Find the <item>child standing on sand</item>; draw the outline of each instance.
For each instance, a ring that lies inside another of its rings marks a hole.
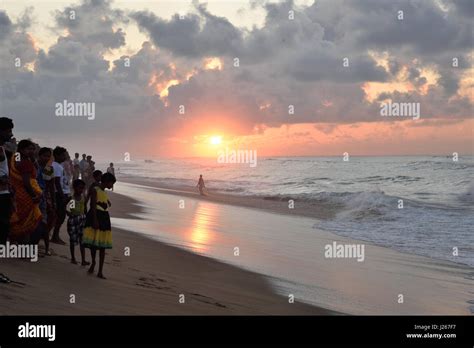
[[[112,161],[107,169],[107,172],[115,176],[115,169],[113,164]]]
[[[105,256],[105,249],[112,249],[112,235],[110,217],[108,211],[110,203],[105,189],[112,189],[116,180],[115,176],[109,173],[104,173],[101,178],[101,183],[97,186],[95,186],[91,193],[91,200],[90,209],[87,214],[86,219],[86,226],[84,230],[83,242],[85,247],[91,250],[92,263],[87,273],[93,273],[96,263],[96,253],[99,249],[99,268],[97,276],[102,279],[106,279],[103,274],[103,267]]]
[[[77,264],[75,256],[75,245],[79,245],[81,256],[81,265],[83,266],[91,264],[85,260],[85,249],[82,242],[83,236],[83,232],[86,218],[85,213],[85,200],[83,193],[85,186],[85,182],[79,178],[73,181],[73,188],[74,192],[73,196],[66,206],[66,211],[68,216],[67,229],[70,239],[70,243],[71,263]]]
[[[107,169],[107,173],[109,173],[115,176],[115,169],[113,163],[111,162],[109,167]],[[113,189],[112,190],[113,192]]]
[[[86,210],[88,205],[93,189],[94,190],[96,186],[100,185],[100,181],[103,173],[99,170],[95,170],[93,173],[92,178],[93,176],[93,181],[90,185],[87,191],[86,196]]]

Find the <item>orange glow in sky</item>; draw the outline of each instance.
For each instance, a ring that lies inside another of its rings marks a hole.
[[[169,88],[172,86],[178,85],[180,81],[172,79],[174,80],[165,81],[167,82],[161,84],[157,84],[157,90],[161,98],[167,97],[169,94]]]
[[[211,58],[206,58],[204,61],[204,66],[205,70],[222,70],[223,68],[223,63],[220,58],[216,57],[209,57]]]
[[[353,155],[382,155],[412,155],[451,154],[456,151],[461,155],[472,155],[474,147],[474,140],[472,136],[472,130],[474,126],[474,120],[421,119],[417,121],[411,120],[396,122],[364,122],[349,124],[303,124],[285,125],[278,127],[266,127],[263,131],[248,135],[239,135],[228,133],[211,133],[206,135],[182,134],[180,138],[189,140],[180,142],[174,141],[167,149],[174,149],[172,153],[165,153],[171,157],[216,157],[218,152],[227,149],[258,150],[259,156],[337,156],[347,152]],[[436,138],[436,142],[430,141]]]

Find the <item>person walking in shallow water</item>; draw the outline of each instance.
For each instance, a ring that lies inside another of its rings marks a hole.
[[[202,173],[199,178],[197,186],[199,189],[200,194],[202,195],[206,195],[204,191],[205,185],[202,175]]]

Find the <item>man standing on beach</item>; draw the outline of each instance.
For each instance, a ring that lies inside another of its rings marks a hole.
[[[79,163],[80,170],[81,174],[81,178],[83,181],[87,181],[87,173],[89,164],[88,163],[86,159],[86,154],[82,154],[82,159]]]
[[[86,179],[85,181],[88,186],[93,182],[93,173],[95,170],[94,163],[92,160],[92,156],[90,155],[88,155],[86,159],[87,161]]]
[[[12,131],[14,127],[13,122],[10,118],[2,117],[0,119],[0,245],[5,245],[10,231],[10,217],[13,210],[13,200],[12,193],[10,189],[9,178],[9,171],[7,151],[5,151],[5,143],[9,141],[13,136]]]
[[[75,157],[73,161],[72,160],[73,172],[73,181],[78,179],[79,177],[80,172],[80,168],[79,153],[75,153]]]
[[[70,189],[68,184],[68,180],[66,176],[65,170],[62,164],[67,158],[68,154],[66,149],[58,146],[53,151],[54,161],[52,165],[54,172],[54,177],[56,192],[56,217],[57,217],[53,234],[51,242],[59,244],[65,245],[64,241],[60,239],[59,234],[61,226],[64,222],[66,215],[66,205],[70,198]]]

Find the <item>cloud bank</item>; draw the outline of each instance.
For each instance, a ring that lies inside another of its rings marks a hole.
[[[53,23],[45,23],[57,36],[57,42],[48,49],[37,46],[29,15],[13,20],[7,11],[0,10],[0,66],[1,114],[14,118],[18,129],[28,129],[44,136],[54,134],[60,142],[84,139],[85,134],[91,135],[87,145],[141,148],[139,144],[159,147],[181,134],[185,140],[193,131],[198,134],[214,129],[236,135],[249,135],[268,127],[306,123],[335,125],[362,122],[398,122],[394,119],[385,120],[380,117],[380,101],[420,102],[422,119],[454,120],[473,118],[472,84],[473,30],[474,2],[464,0],[446,2],[406,0],[384,1],[319,0],[309,6],[297,6],[291,1],[279,3],[254,2],[248,7],[262,7],[265,13],[264,26],[250,29],[240,28],[225,18],[212,14],[204,3],[193,2],[193,9],[182,17],[178,13],[168,20],[145,9],[123,9],[106,0],[85,0],[78,5],[63,6],[53,13]],[[96,120],[88,122],[81,118],[56,118],[53,105],[64,100],[96,103]],[[126,27],[135,26],[148,38],[137,52],[111,60],[105,58],[128,45]],[[295,113],[288,113],[291,105]]]

